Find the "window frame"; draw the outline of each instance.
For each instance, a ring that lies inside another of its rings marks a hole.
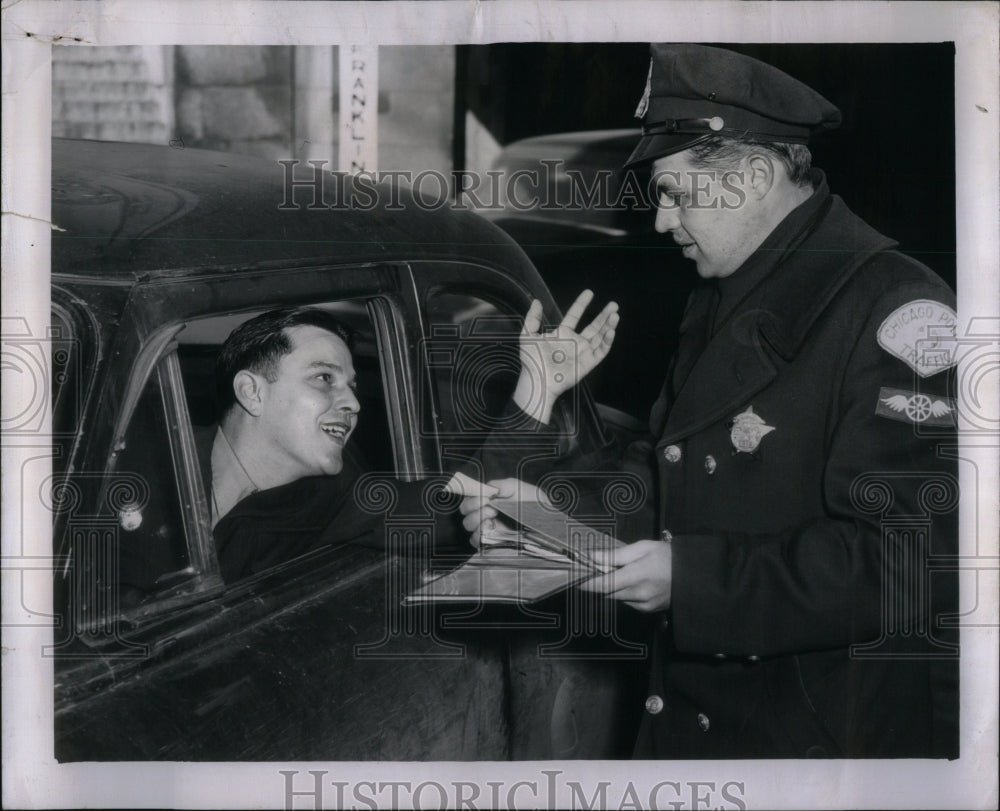
[[[150,335],[137,356],[125,392],[125,404],[116,421],[108,463],[104,470],[97,504],[103,504],[116,473],[119,455],[125,447],[125,438],[141,396],[156,375],[170,454],[170,460],[188,563],[188,568],[165,574],[190,573],[188,577],[181,577],[140,605],[119,611],[121,618],[135,623],[157,616],[194,597],[215,596],[223,587],[213,543],[207,502],[202,489],[193,429],[190,418],[177,353],[176,335],[183,329],[186,321],[165,326]]]
[[[114,344],[114,353],[123,353],[130,343],[139,342],[120,397],[121,407],[116,414],[95,503],[101,506],[115,477],[117,458],[140,397],[154,374],[160,375],[160,389],[171,452],[171,456],[191,575],[175,582],[134,608],[118,609],[118,617],[133,626],[146,625],[179,608],[215,597],[229,590],[220,577],[209,512],[177,350],[177,335],[192,321],[229,314],[258,311],[289,304],[316,306],[350,299],[363,301],[371,324],[380,370],[392,453],[397,475],[402,479],[419,477],[424,466],[416,415],[416,392],[406,314],[414,311],[397,287],[384,285],[385,273],[401,275],[406,265],[396,265],[354,266],[350,269],[370,273],[372,282],[363,289],[339,290],[328,284],[297,294],[294,301],[257,299],[252,305],[214,303],[199,311],[180,314],[142,337],[141,324],[148,320],[141,307],[126,308],[127,322],[121,326],[129,335],[119,335]],[[309,273],[318,270],[336,274],[343,269],[327,266],[320,269],[298,266],[291,271]],[[241,276],[229,274],[224,285],[240,284]],[[129,299],[142,302],[137,289]]]
[[[97,391],[96,374],[105,348],[105,338],[94,312],[61,287],[53,285],[51,292],[50,324],[54,315],[68,329],[69,335],[60,337],[76,347],[75,363],[71,364],[77,377],[76,383],[65,381],[59,385],[59,390],[46,405],[51,409],[52,424],[53,487],[61,487],[70,476],[84,437],[82,428],[86,423],[89,406]],[[53,523],[53,553],[57,558],[64,549],[60,544],[64,541],[69,515],[67,511],[60,510],[55,513]],[[65,420],[64,410],[67,406],[64,393],[66,385],[74,385],[77,389],[76,414]],[[55,368],[53,363],[50,367],[54,373]],[[55,380],[49,383],[55,387]]]
[[[536,289],[498,268],[455,259],[451,260],[426,260],[410,263],[409,271],[420,316],[421,348],[430,338],[429,302],[432,296],[441,293],[475,296],[503,310],[510,310],[516,314],[526,313],[533,298],[543,303],[544,318],[551,321],[562,318],[547,288],[540,282]],[[464,442],[452,432],[441,432],[442,410],[438,401],[439,395],[432,366],[425,352],[421,352],[418,361],[422,376],[423,397],[421,405],[430,410],[434,427],[433,472],[443,472],[446,452],[454,449],[465,450],[479,447],[478,441]],[[577,408],[568,412],[565,394],[556,405],[566,423],[575,427],[574,434],[579,441],[586,437],[590,453],[611,441],[585,380],[578,385]]]

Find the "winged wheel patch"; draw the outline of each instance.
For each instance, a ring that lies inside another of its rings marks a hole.
[[[955,426],[955,402],[949,398],[891,388],[884,387],[880,389],[876,414],[900,421],[931,426]]]

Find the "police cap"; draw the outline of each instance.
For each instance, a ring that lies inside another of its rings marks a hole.
[[[838,127],[842,118],[839,109],[808,86],[770,65],[733,51],[695,44],[653,44],[646,88],[635,115],[643,119],[642,138],[625,165],[632,166],[681,151],[712,136],[745,137],[762,142],[807,143],[810,136]]]

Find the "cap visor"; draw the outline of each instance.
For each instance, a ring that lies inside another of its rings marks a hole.
[[[707,138],[711,134],[674,133],[676,134],[660,134],[643,136],[628,160],[624,163],[624,168],[630,168],[683,150]]]

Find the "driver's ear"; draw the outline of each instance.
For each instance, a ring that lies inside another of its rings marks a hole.
[[[262,392],[262,386],[263,380],[257,375],[247,370],[241,370],[234,376],[233,387],[236,400],[243,409],[251,415],[257,417],[261,416],[263,403]]]

